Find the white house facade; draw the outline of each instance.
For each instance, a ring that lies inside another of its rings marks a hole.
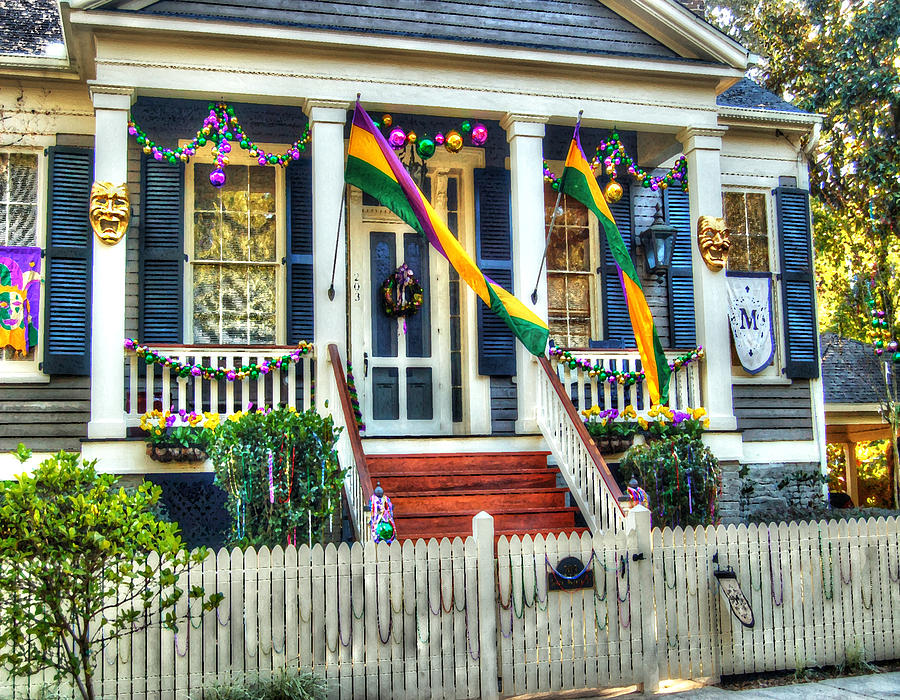
[[[674,358],[702,346],[702,358],[675,372],[673,402],[707,409],[711,424],[704,438],[724,465],[723,513],[741,516],[739,469],[747,466],[756,482],[755,503],[784,498],[774,485],[789,471],[820,469],[824,459],[824,415],[812,275],[807,158],[820,122],[745,79],[749,53],[675,0],[431,2],[280,2],[261,0],[251,6],[181,0],[73,0],[62,3],[56,39],[3,48],[0,63],[0,244],[42,249],[43,284],[34,343],[23,353],[7,347],[0,362],[0,447],[6,453],[22,441],[40,456],[58,449],[79,450],[107,471],[156,479],[196,500],[211,481],[211,466],[155,462],[146,455],[138,424],[140,414],[156,406],[221,411],[285,402],[341,415],[343,371],[351,360],[366,429],[361,442],[365,455],[551,452],[588,524],[600,525],[598,498],[581,491],[554,413],[547,408],[545,367],[501,328],[440,255],[384,207],[343,183],[349,122],[356,96],[371,116],[421,135],[485,126],[486,142],[436,150],[422,181],[432,204],[485,273],[507,287],[549,324],[555,345],[619,369],[636,369],[636,351],[619,283],[593,214],[565,199],[545,267],[541,255],[556,196],[543,171],[561,172],[576,116],[582,110],[581,139],[588,154],[613,133],[648,176],[663,176],[683,153],[690,187],[647,188],[620,168],[624,196],[611,207],[639,271],[663,346]],[[747,374],[732,346],[726,273],[706,266],[697,245],[698,219],[724,216],[732,233],[728,272],[754,273],[770,281],[773,357],[760,372]],[[129,119],[158,144],[189,145],[209,113],[209,103],[229,105],[261,152],[288,152],[309,128],[308,145],[285,166],[265,164],[236,146],[229,155],[224,188],[208,184],[216,164],[207,147],[174,164],[146,153],[129,129]],[[122,343],[128,337],[165,355],[234,368],[290,353],[304,340],[316,349],[280,373],[233,382],[182,378],[142,362]],[[127,183],[131,220],[123,240],[112,246],[93,235],[86,215],[92,182]],[[424,307],[404,324],[379,309],[382,281],[405,261],[424,288]],[[650,273],[640,235],[653,224],[656,210],[676,230],[673,262],[662,272]],[[599,400],[604,387],[560,368],[558,376],[573,396]],[[604,400],[649,409],[642,386],[614,386]],[[0,479],[21,468],[13,456],[0,456]]]

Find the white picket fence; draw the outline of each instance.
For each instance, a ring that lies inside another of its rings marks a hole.
[[[221,551],[183,577],[181,586],[201,584],[226,596],[218,611],[205,613],[182,601],[179,635],[153,627],[104,648],[98,671],[101,697],[176,700],[200,697],[204,684],[287,667],[313,668],[328,680],[331,698],[483,698],[640,684],[652,690],[662,677],[713,681],[727,675],[839,664],[850,656],[870,661],[900,658],[900,521],[896,518],[851,522],[652,530],[646,509],[630,510],[623,531],[594,535],[494,538],[492,519],[484,513],[475,519],[472,538],[396,543]],[[712,572],[731,566],[757,620],[751,629],[734,620]],[[594,577],[593,586],[567,591],[550,590],[561,560],[575,556]],[[35,696],[41,679],[10,679],[0,675],[0,698]]]

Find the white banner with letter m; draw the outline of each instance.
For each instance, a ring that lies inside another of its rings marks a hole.
[[[745,371],[751,374],[759,373],[771,363],[774,355],[774,340],[771,307],[771,273],[733,272],[728,271],[726,275],[726,283],[729,306],[729,318],[736,351],[742,366]]]

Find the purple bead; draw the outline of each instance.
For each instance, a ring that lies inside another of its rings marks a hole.
[[[191,370],[191,372],[190,372],[192,376],[199,376],[202,372],[200,368],[196,366],[194,366]]]
[[[258,158],[258,164],[261,165],[265,165],[267,164],[267,160],[266,156],[262,155],[261,154]]]
[[[400,127],[396,127],[389,132],[388,141],[392,148],[398,149],[403,147],[406,143],[407,137],[406,133]]]
[[[220,152],[226,154],[232,151],[231,146],[228,141],[222,141],[219,146]]]
[[[488,135],[487,129],[482,123],[477,123],[472,127],[471,138],[473,145],[478,146],[482,146],[487,141]]]
[[[217,168],[210,173],[209,179],[211,184],[215,187],[220,187],[224,185],[226,181],[226,176],[224,172],[221,168]]]
[[[161,161],[163,157],[162,153],[158,151],[154,151],[153,154],[154,159],[158,161]]]
[[[129,135],[134,136],[138,135],[137,134],[137,131],[135,127],[129,127],[128,131]]]

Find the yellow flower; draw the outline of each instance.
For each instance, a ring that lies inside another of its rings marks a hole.
[[[214,429],[219,426],[220,421],[220,417],[218,413],[206,412],[204,414],[205,421],[203,427],[209,429]]]
[[[191,427],[196,427],[203,420],[203,416],[199,414],[192,414],[189,419],[189,423]]]
[[[623,411],[622,416],[624,418],[635,418],[637,415],[633,405],[629,404]]]
[[[648,424],[647,420],[642,417],[637,417],[637,421],[641,428],[645,430],[648,429]]]
[[[652,406],[648,412],[648,416],[652,418],[656,418],[659,414],[660,410],[660,406],[658,404],[653,406]]]
[[[243,412],[239,411],[235,413],[228,416],[228,420],[234,422],[236,422],[240,420],[242,416]]]
[[[591,409],[586,409],[581,411],[581,414],[586,418],[588,418],[591,414],[592,413]]]
[[[606,426],[607,422],[608,422],[608,418],[602,418],[600,422],[601,426]]]
[[[600,406],[596,404],[592,406],[590,410],[591,414],[595,415],[599,415],[601,412]]]
[[[698,420],[706,415],[706,410],[700,406],[699,408],[693,409],[692,413],[692,417],[694,420]]]
[[[703,423],[703,425],[704,429],[708,429],[710,424],[710,422],[709,418],[706,418]]]
[[[664,407],[659,410],[665,417],[666,419],[670,420],[674,420],[674,413],[672,409],[668,407]]]

